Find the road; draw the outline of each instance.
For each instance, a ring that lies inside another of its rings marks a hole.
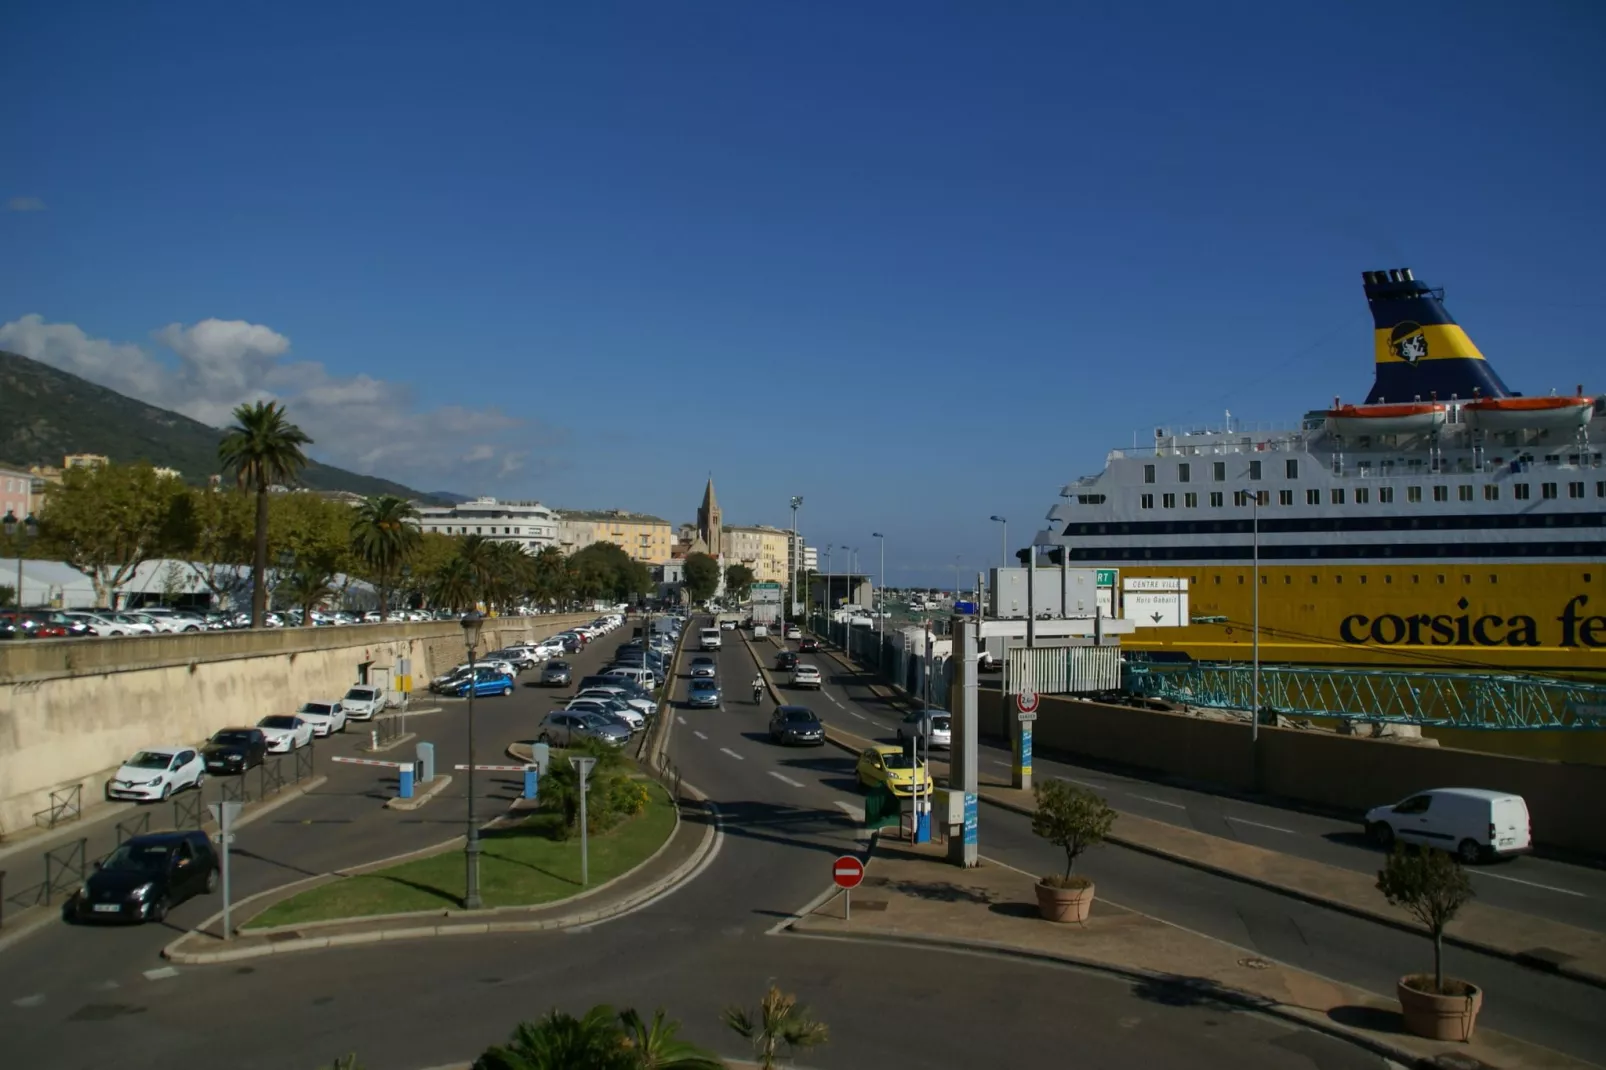
[[[858,802],[828,751],[785,751],[767,743],[759,710],[746,702],[752,662],[738,645],[720,653],[722,676],[741,692],[721,710],[675,710],[670,752],[686,779],[707,791],[721,809],[723,834],[718,852],[699,879],[627,915],[585,929],[520,937],[464,937],[273,957],[234,966],[172,968],[151,958],[143,934],[167,939],[160,928],[111,931],[64,928],[8,952],[0,992],[0,1028],[17,1063],[42,1067],[216,1065],[222,1058],[235,1068],[316,1066],[355,1049],[369,1068],[419,1068],[463,1059],[554,1005],[578,1011],[596,1002],[665,1008],[685,1022],[687,1037],[729,1055],[741,1054],[738,1040],[717,1025],[718,1010],[732,1003],[752,1004],[770,979],[797,993],[832,1027],[832,1043],[803,1061],[817,1067],[892,1065],[971,1067],[997,1065],[1005,1056],[1032,1064],[1063,1060],[1073,1049],[1079,1065],[1376,1069],[1382,1061],[1339,1041],[1221,1005],[1178,1003],[1175,995],[1085,972],[994,957],[770,935],[770,930],[818,895],[831,857],[861,844],[861,830],[847,814]],[[499,746],[527,735],[551,697],[525,690],[512,699],[480,703],[482,736]],[[241,832],[272,842],[273,855],[300,849],[293,836],[266,820]],[[371,797],[362,803],[317,802],[352,819],[337,826],[348,848],[360,816],[378,805]],[[368,783],[353,779],[336,798],[364,799]],[[455,806],[419,811],[449,826]],[[49,956],[72,961],[50,973]],[[454,710],[440,723],[460,725]]]
[[[1098,896],[1297,967],[1382,994],[1391,993],[1399,976],[1431,966],[1431,947],[1425,938],[1108,844],[1086,855],[1079,867],[1098,884]],[[1447,968],[1486,987],[1481,1024],[1597,1062],[1606,1062],[1606,1035],[1599,1029],[1600,989],[1522,967],[1496,957],[1450,948]],[[1126,809],[1130,793],[1142,793],[1155,799],[1153,817],[1274,848],[1280,840],[1249,837],[1258,831],[1228,816],[1296,827],[1289,812],[1034,758],[1035,775],[1060,775],[1110,792],[1112,803]],[[819,693],[787,693],[787,698],[811,706],[825,722],[862,736],[896,743],[897,712],[824,655],[803,655],[821,667],[826,682]],[[1031,873],[1052,872],[1063,865],[1063,853],[1032,836],[1027,818],[995,807],[983,807],[980,826],[982,855]],[[851,787],[853,756],[832,747],[804,761],[842,787]],[[1369,848],[1340,843],[1331,849],[1352,860],[1351,867],[1376,871],[1376,856],[1366,865]],[[1478,890],[1493,902],[1499,892],[1483,879]],[[982,760],[1001,762],[1003,751],[985,747]],[[1320,836],[1286,833],[1288,839],[1324,842]]]

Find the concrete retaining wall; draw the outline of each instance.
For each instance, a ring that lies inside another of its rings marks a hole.
[[[1257,753],[1251,750],[1248,725],[1044,696],[1034,728],[1034,746],[1225,787],[1356,812],[1432,787],[1476,787],[1520,793],[1529,805],[1536,841],[1548,846],[1606,856],[1606,767],[1511,757],[1440,747],[1425,747],[1299,730],[1261,727]],[[998,692],[982,691],[979,729],[983,735],[1004,735],[1004,705]]]
[[[222,726],[254,724],[266,714],[291,712],[304,700],[339,697],[357,679],[359,665],[395,666],[401,657],[411,657],[416,684],[464,660],[462,629],[454,622],[424,623],[190,634],[137,638],[20,642],[0,647],[0,837],[35,825],[35,813],[49,807],[50,793],[81,785],[84,806],[100,800],[106,778],[130,754],[145,746],[200,742]],[[596,618],[593,613],[493,619],[485,624],[481,651],[522,639],[537,640]]]

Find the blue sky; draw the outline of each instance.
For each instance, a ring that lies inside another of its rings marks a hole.
[[[1371,342],[1359,271],[1404,265],[1448,291],[1447,303],[1515,390],[1606,388],[1596,317],[1602,308],[1606,9],[1590,3],[1350,5],[1146,3],[1112,11],[1059,3],[128,4],[14,1],[0,18],[9,45],[0,87],[0,343],[205,418],[262,393],[286,398],[328,459],[428,488],[536,497],[561,506],[634,508],[690,520],[710,470],[729,521],[789,523],[788,495],[805,495],[801,524],[813,544],[857,545],[868,568],[876,530],[887,533],[889,581],[935,581],[997,561],[997,512],[1023,546],[1067,479],[1101,469],[1105,451],[1168,425],[1234,417],[1279,422],[1369,387]]]

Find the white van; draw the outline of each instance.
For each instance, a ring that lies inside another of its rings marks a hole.
[[[1395,804],[1373,808],[1365,814],[1366,832],[1374,842],[1388,848],[1395,840],[1435,847],[1455,854],[1464,864],[1531,851],[1531,819],[1524,799],[1518,795],[1481,789],[1451,788],[1427,790]]]
[[[768,637],[768,630],[766,624],[756,623],[753,627],[753,636],[755,639]]]
[[[719,650],[722,645],[721,630],[716,627],[699,629],[700,649],[704,651]]]

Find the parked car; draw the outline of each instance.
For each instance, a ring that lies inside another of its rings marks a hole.
[[[583,711],[553,711],[544,718],[537,732],[537,741],[547,743],[552,746],[567,747],[581,739],[597,739],[616,745],[622,745],[628,741],[630,734],[627,729],[603,718],[596,714]]]
[[[799,652],[817,652],[819,648],[818,640],[813,637],[804,637],[799,642]]]
[[[720,688],[715,680],[710,678],[698,678],[692,680],[688,688],[688,705],[693,708],[719,707],[721,700]]]
[[[487,662],[495,660],[507,663],[512,669],[514,673],[519,673],[534,667],[537,663],[536,659],[520,648],[505,648],[490,652],[484,657]]]
[[[83,623],[93,635],[100,637],[118,637],[132,634],[127,626],[107,617],[85,611],[71,611],[64,614],[68,617]]]
[[[109,801],[122,799],[139,801],[166,800],[173,792],[187,788],[199,788],[205,779],[205,764],[196,749],[181,746],[149,748],[141,751],[122,764],[107,783],[104,794]]]
[[[856,779],[861,787],[869,789],[884,785],[896,795],[908,796],[913,794],[917,786],[922,794],[931,792],[931,780],[924,762],[917,763],[899,747],[890,745],[876,745],[862,751],[855,770]]]
[[[787,640],[797,640],[802,638],[802,633],[800,627],[795,624],[786,624],[784,631],[784,638]]]
[[[217,775],[240,774],[264,761],[267,751],[267,740],[262,729],[238,727],[221,729],[200,749],[207,773]]]
[[[540,681],[544,686],[568,686],[572,681],[572,667],[568,661],[554,660],[547,663],[542,670]]]
[[[1372,840],[1380,846],[1388,848],[1395,840],[1438,848],[1455,854],[1464,864],[1529,852],[1532,845],[1531,818],[1525,801],[1520,795],[1480,789],[1450,788],[1424,791],[1392,805],[1376,807],[1365,814],[1365,829]]]
[[[819,690],[822,686],[822,677],[818,668],[811,664],[800,664],[795,665],[790,675],[789,686],[793,688]]]
[[[466,677],[450,692],[458,697],[467,697],[471,689],[476,697],[495,695],[512,695],[514,688],[514,680],[510,673],[503,672],[491,667],[476,668],[472,681]]]
[[[802,706],[788,705],[777,707],[770,720],[769,731],[772,741],[784,744],[822,746],[825,742],[822,722],[812,710]]]
[[[951,715],[949,711],[935,708],[929,708],[910,713],[904,717],[898,728],[897,734],[900,744],[918,738],[928,746],[939,748],[951,748]]]
[[[595,713],[623,726],[632,733],[638,731],[645,726],[645,718],[638,713],[619,702],[610,698],[575,698],[564,707],[569,712]]]
[[[782,650],[776,655],[775,668],[778,671],[790,672],[798,663],[798,656],[796,652],[788,650]]]
[[[313,701],[304,703],[296,712],[296,716],[311,725],[314,735],[321,738],[326,737],[336,732],[344,732],[347,722],[347,716],[340,702],[336,701]]]
[[[645,718],[653,715],[658,711],[656,702],[629,688],[629,685],[621,684],[608,685],[604,684],[582,689],[577,693],[576,698],[591,698],[602,697],[619,701]]]
[[[215,850],[205,832],[191,830],[163,832],[134,836],[121,844],[96,865],[75,895],[64,905],[63,916],[71,921],[97,921],[162,922],[170,908],[196,895],[213,893],[217,888],[219,865]]]
[[[311,743],[313,738],[313,725],[299,717],[292,715],[270,715],[259,720],[257,727],[262,730],[267,741],[268,753],[286,753],[305,747]]]
[[[370,720],[385,708],[388,701],[385,689],[374,685],[357,684],[350,687],[341,700],[340,704],[349,720]]]

